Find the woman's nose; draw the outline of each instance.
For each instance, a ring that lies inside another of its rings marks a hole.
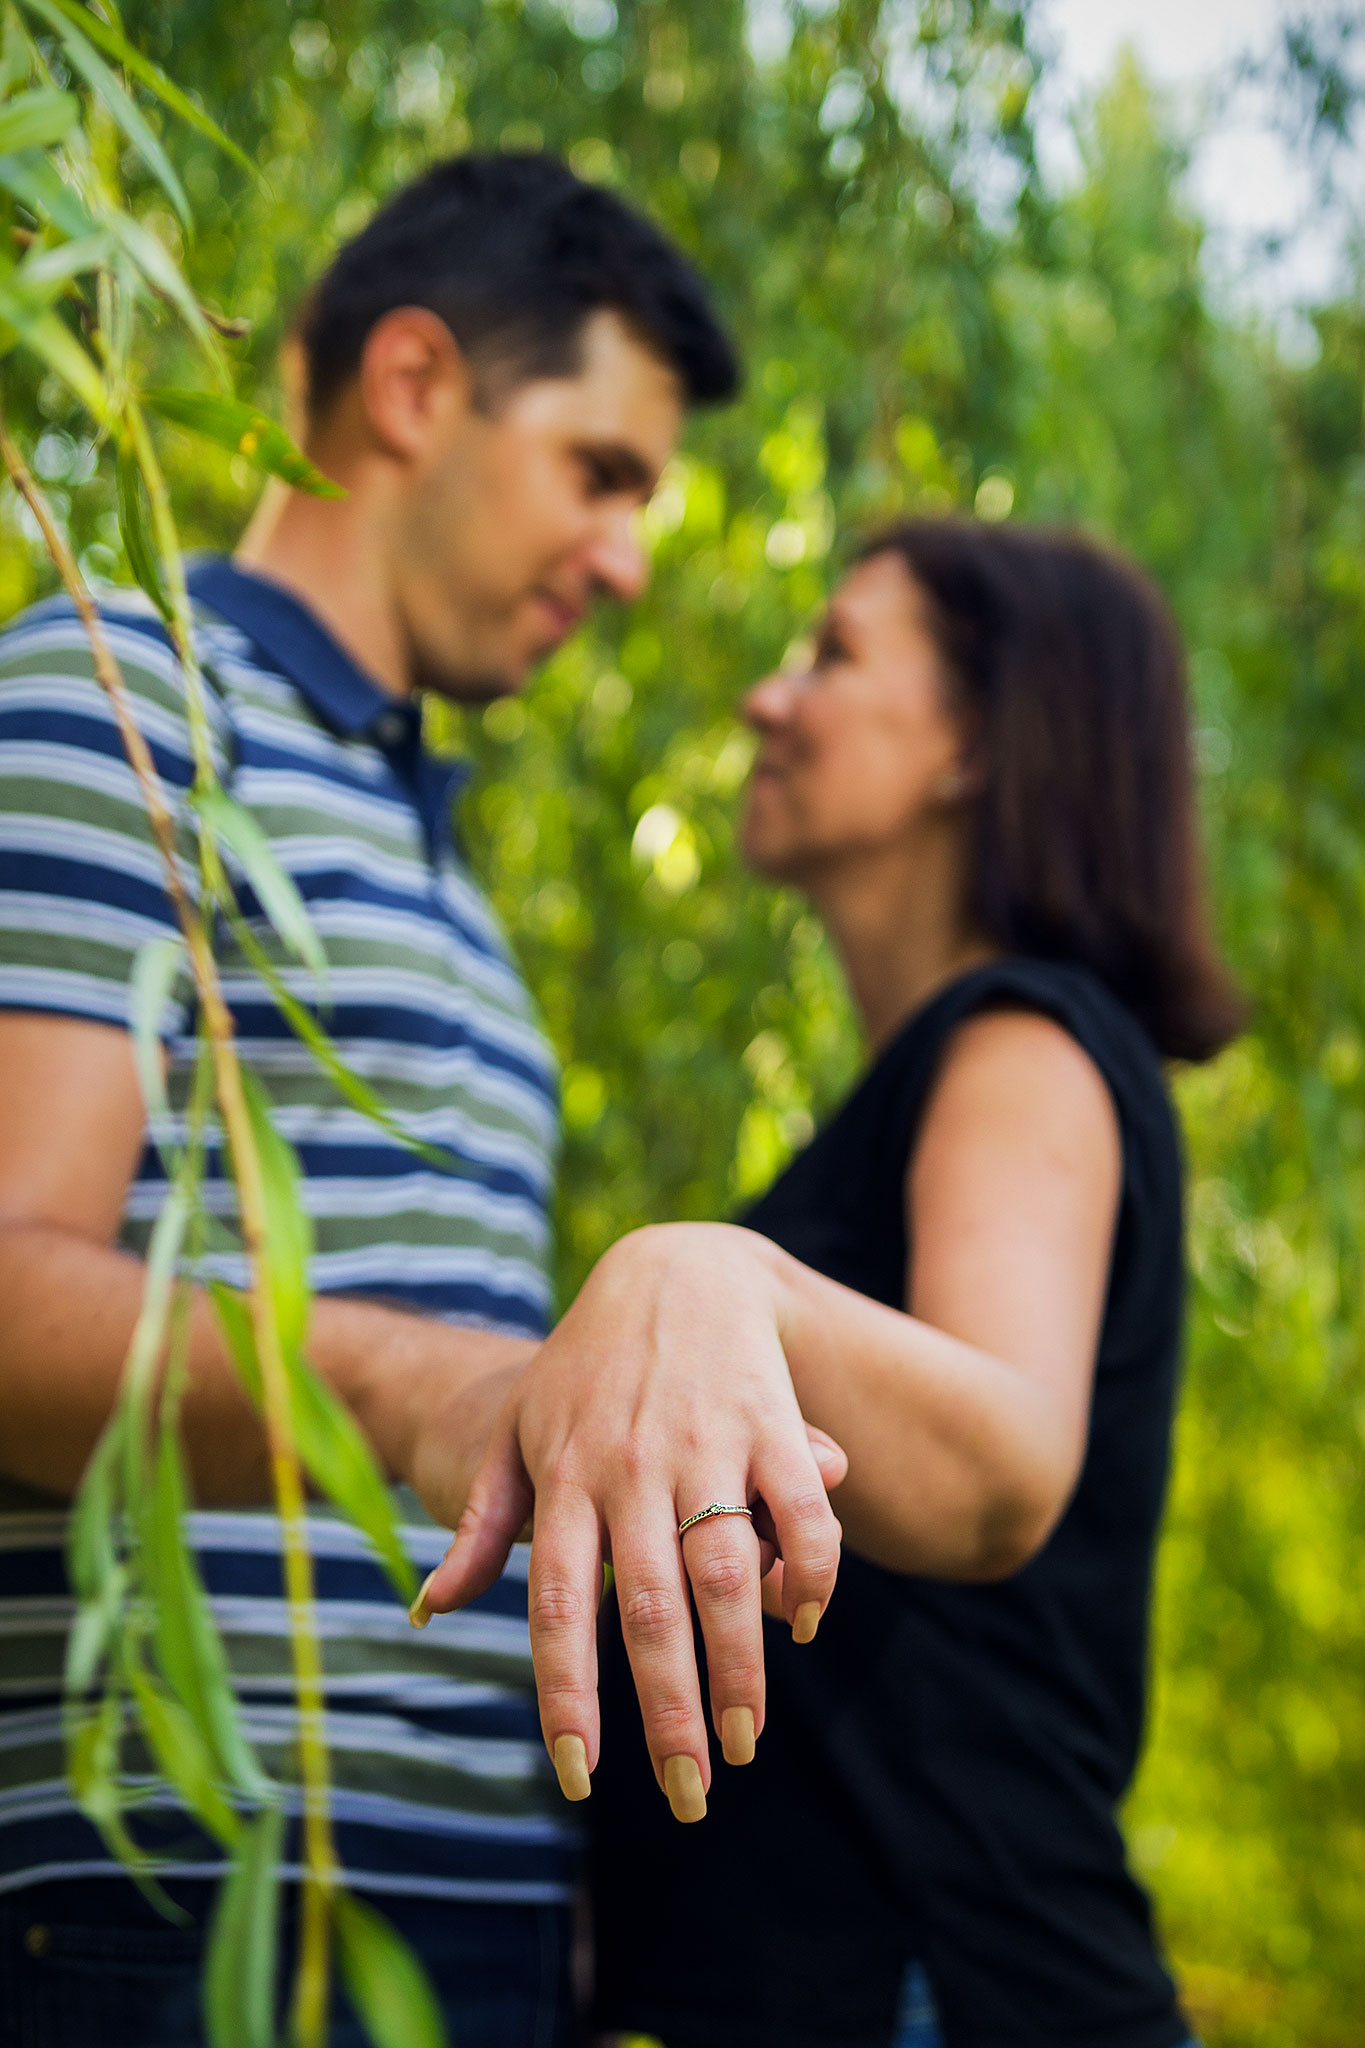
[[[776,671],[751,686],[742,699],[741,712],[746,722],[759,731],[770,730],[785,723],[790,715],[794,684],[792,676],[784,671]]]

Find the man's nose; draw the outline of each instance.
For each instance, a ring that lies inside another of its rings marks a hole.
[[[591,554],[591,570],[598,584],[619,601],[630,602],[641,595],[648,581],[649,565],[637,519],[630,514],[613,517],[596,538]]]

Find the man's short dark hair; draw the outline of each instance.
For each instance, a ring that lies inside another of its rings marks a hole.
[[[306,355],[309,415],[319,419],[358,370],[367,335],[383,315],[399,306],[422,306],[442,317],[469,358],[485,395],[537,376],[573,375],[579,364],[582,326],[596,310],[614,310],[677,375],[689,404],[715,403],[732,397],[739,383],[739,364],[695,268],[654,225],[611,192],[580,180],[553,155],[523,154],[463,155],[438,164],[396,194],[336,256],[303,307],[297,330]]]

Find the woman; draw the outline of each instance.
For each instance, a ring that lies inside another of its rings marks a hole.
[[[746,708],[760,741],[742,832],[749,863],[810,897],[841,956],[873,1057],[861,1084],[743,1223],[643,1235],[674,1276],[633,1328],[635,1349],[689,1357],[714,1409],[775,1332],[801,1411],[847,1453],[840,1583],[817,1631],[766,1629],[767,1715],[711,1654],[712,1721],[735,1771],[673,1754],[652,1725],[647,1752],[619,1627],[604,1629],[601,1762],[592,1781],[600,2025],[695,2048],[1177,2048],[1188,2036],[1114,1817],[1139,1750],[1151,1564],[1163,1497],[1182,1318],[1181,1166],[1161,1061],[1210,1057],[1237,1029],[1240,1006],[1207,936],[1191,789],[1182,654],[1164,605],[1129,567],[1077,537],[917,521],[876,538],[837,591],[808,669],[760,683]],[[759,1490],[738,1474],[698,1502],[724,1508],[677,1538],[700,1601],[742,1591],[733,1543]],[[643,1254],[617,1278],[616,1307],[644,1287]],[[696,1333],[706,1290],[724,1302],[703,1344]],[[705,1827],[674,1827],[652,1779],[682,1818],[710,1810]],[[690,1285],[694,1321],[658,1313]],[[675,1751],[691,1741],[681,1692]],[[612,1325],[598,1305],[599,1358]]]

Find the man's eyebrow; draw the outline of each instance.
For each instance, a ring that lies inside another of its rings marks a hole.
[[[621,490],[634,490],[646,499],[652,494],[659,481],[659,473],[638,450],[626,442],[584,441],[581,451],[610,476],[615,487]]]

